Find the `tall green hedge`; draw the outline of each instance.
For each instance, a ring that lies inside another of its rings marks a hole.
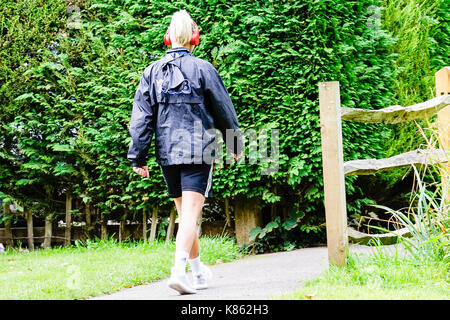
[[[390,52],[396,55],[394,66],[396,73],[393,90],[395,103],[406,106],[422,102],[435,97],[435,90],[434,75],[436,71],[449,64],[449,55],[450,45],[448,38],[450,31],[450,2],[443,0],[384,0],[380,3],[382,7],[381,15],[383,28],[390,32],[396,40],[395,45],[391,47]],[[385,140],[386,156],[391,156],[418,148],[423,148],[426,142],[419,131],[416,124],[412,122],[408,122],[391,126],[389,137]],[[392,189],[403,180],[413,176],[413,172],[405,168],[390,171],[380,177],[387,182],[387,187]],[[419,120],[418,124],[424,128],[428,128],[427,120]],[[431,130],[424,129],[427,136],[431,136]]]
[[[333,0],[271,1],[191,1],[97,0],[72,2],[80,11],[68,10],[65,1],[3,1],[0,13],[2,33],[8,36],[0,44],[0,53],[7,61],[1,61],[0,70],[6,70],[1,83],[0,192],[23,203],[31,199],[61,205],[61,198],[67,190],[86,201],[93,203],[104,213],[114,214],[169,203],[161,175],[151,147],[149,164],[150,178],[142,179],[134,173],[125,157],[130,139],[127,129],[134,94],[139,78],[146,66],[164,55],[165,49],[162,39],[173,12],[182,8],[187,9],[200,28],[200,43],[194,54],[213,63],[223,78],[236,108],[242,129],[279,129],[279,169],[274,175],[262,176],[259,171],[265,164],[241,164],[229,166],[216,173],[213,187],[217,202],[241,194],[262,199],[262,203],[281,205],[290,213],[304,212],[306,216],[303,223],[317,224],[323,220],[323,189],[318,100],[318,82],[323,81],[340,81],[342,105],[350,107],[377,109],[390,105],[393,100],[394,56],[391,51],[393,40],[382,28],[373,28],[368,22],[371,16],[369,7],[379,3],[374,0],[355,1]],[[344,159],[383,157],[382,141],[387,135],[386,127],[344,122]],[[348,195],[360,190],[351,177],[346,179]]]
[[[29,126],[34,128],[28,131],[18,124],[20,118],[26,117],[30,118],[41,113],[37,108],[38,103],[33,103],[29,100],[24,103],[15,99],[31,90],[35,84],[33,79],[25,73],[31,69],[50,62],[43,55],[44,51],[49,51],[54,46],[56,37],[66,20],[66,3],[62,1],[17,1],[0,0],[0,7],[0,157],[0,197],[12,197],[21,205],[34,205],[46,212],[54,212],[56,203],[54,200],[64,187],[65,182],[48,170],[48,163],[50,156],[46,147],[46,141],[40,141],[38,130],[30,120]],[[45,119],[42,123],[51,125],[52,114],[41,114]],[[55,85],[51,85],[46,89],[53,92]],[[33,145],[37,141],[38,145]]]

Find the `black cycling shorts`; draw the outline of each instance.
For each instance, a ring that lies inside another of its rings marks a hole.
[[[179,165],[175,165],[161,166],[163,176],[167,186],[168,194],[169,198],[177,198],[182,196],[182,191],[195,191],[200,193],[207,197],[212,197],[212,185],[213,165],[209,164],[181,164]]]

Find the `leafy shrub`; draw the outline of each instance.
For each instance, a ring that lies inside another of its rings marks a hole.
[[[301,236],[305,233],[309,236],[309,232],[316,233],[321,233],[321,226],[313,226],[309,224],[299,224],[304,215],[303,213],[297,213],[284,221],[281,221],[281,217],[277,217],[272,221],[266,224],[266,226],[262,228],[258,226],[252,229],[249,233],[249,239],[250,243],[246,248],[254,253],[257,253],[271,251],[277,252],[278,251],[288,251],[297,248],[302,248],[305,244],[305,239]]]
[[[61,209],[62,198],[67,190],[107,214],[119,214],[168,204],[165,187],[151,147],[149,163],[150,177],[143,179],[134,174],[125,156],[130,139],[127,129],[134,91],[144,68],[165,54],[162,39],[172,13],[181,8],[187,9],[200,26],[201,42],[194,54],[213,63],[222,76],[237,110],[242,129],[280,129],[279,170],[270,176],[260,176],[260,169],[268,163],[240,164],[226,167],[215,175],[214,192],[217,198],[230,198],[239,194],[261,198],[265,203],[284,202],[290,208],[299,203],[298,211],[306,214],[302,222],[307,226],[318,225],[313,221],[323,219],[323,192],[318,99],[318,82],[323,81],[340,81],[343,106],[377,109],[390,105],[392,99],[393,69],[392,39],[382,28],[371,28],[368,24],[371,13],[367,8],[378,3],[374,0],[352,1],[337,0],[279,1],[190,1],[98,0],[73,2],[81,8],[79,28],[72,28],[65,1],[41,1],[45,5],[33,9],[30,1],[20,0],[0,8],[1,19],[9,22],[6,32],[16,51],[1,49],[2,57],[12,55],[22,67],[10,81],[2,82],[2,102],[9,107],[0,111],[1,134],[0,139],[0,190],[18,201],[32,205],[45,202],[48,210],[54,212]],[[356,123],[343,123],[345,159],[381,157],[383,153],[382,142],[387,132],[384,126],[363,125]],[[21,28],[33,34],[41,32],[42,38],[15,38],[14,33]],[[355,177],[346,179],[348,195],[355,193],[359,187],[354,185]],[[8,60],[0,68],[12,70],[14,62]],[[33,63],[23,64],[29,52],[33,52]],[[23,74],[26,81],[19,80]]]

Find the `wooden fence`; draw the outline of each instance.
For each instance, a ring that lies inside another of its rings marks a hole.
[[[118,227],[107,226],[108,215],[104,215],[93,205],[82,203],[80,199],[75,199],[71,193],[66,192],[65,212],[56,214],[64,217],[64,227],[55,227],[54,216],[48,215],[45,219],[45,227],[34,227],[33,222],[33,214],[29,207],[24,207],[22,215],[26,220],[27,228],[13,228],[11,224],[12,213],[9,205],[3,204],[3,210],[5,218],[4,228],[0,228],[0,242],[10,247],[14,246],[14,241],[19,240],[27,246],[29,250],[33,250],[35,240],[40,243],[43,248],[50,248],[52,243],[68,245],[75,240],[82,240],[96,236],[103,239],[113,235],[120,241],[130,238],[139,239],[152,242],[156,239],[158,224],[163,219],[168,219],[168,225],[166,229],[166,242],[171,240],[176,230],[176,210],[174,205],[168,209],[163,209],[157,206],[152,209],[142,211],[138,229],[127,224],[127,218],[131,212],[125,212],[117,219],[119,223]],[[237,196],[224,200],[224,210],[226,217],[226,221],[209,222],[205,224],[199,218],[199,231],[206,235],[228,234],[236,237],[238,244],[246,244],[250,242],[248,231],[261,224],[261,209],[258,205],[260,199]],[[84,220],[82,229],[78,227],[73,230],[72,214],[74,210],[83,213]],[[158,213],[161,210],[168,210],[169,217],[160,217]],[[234,212],[234,226],[232,226],[230,211],[231,206]],[[99,231],[95,228],[99,226]]]
[[[169,216],[159,217],[158,212],[162,208],[154,207],[150,216],[146,210],[142,211],[142,221],[129,220],[126,213],[117,219],[110,218],[106,215],[99,213],[97,208],[87,205],[79,206],[79,202],[68,193],[66,197],[66,209],[64,213],[60,213],[55,216],[66,218],[58,223],[53,215],[52,219],[45,218],[45,226],[34,226],[32,211],[25,207],[22,215],[26,220],[26,227],[12,227],[11,220],[13,214],[9,205],[3,204],[3,210],[5,218],[4,228],[0,228],[0,242],[10,247],[19,242],[25,244],[29,250],[33,250],[37,242],[42,248],[48,248],[52,245],[69,245],[75,240],[84,240],[96,237],[103,239],[110,237],[123,241],[127,239],[140,239],[151,242],[157,238],[158,227],[163,219],[167,221],[165,240],[170,241],[175,234],[177,221],[175,207],[170,208]],[[226,221],[202,222],[201,215],[198,222],[199,233],[211,236],[226,233],[230,235],[236,235],[231,226],[231,222],[228,215]],[[84,211],[84,222],[73,222],[72,215],[73,209]],[[75,203],[75,208],[71,207]]]
[[[435,74],[437,97],[422,103],[406,107],[396,105],[379,110],[371,110],[341,107],[339,82],[319,82],[319,96],[323,170],[326,223],[327,241],[329,262],[341,266],[345,264],[348,250],[348,241],[345,184],[345,176],[352,175],[365,175],[410,165],[422,165],[432,163],[445,163],[441,172],[443,186],[447,184],[449,169],[448,161],[449,157],[448,152],[450,148],[450,132],[449,128],[450,116],[450,67],[444,67]],[[386,123],[393,124],[405,121],[428,118],[436,113],[438,114],[437,120],[439,149],[431,150],[415,150],[385,159],[375,159],[355,160],[344,162],[343,156],[342,133],[342,120],[370,123]],[[450,196],[448,192],[443,195],[446,202],[450,201]]]
[[[62,244],[67,245],[71,244],[73,240],[84,240],[96,236],[103,239],[112,236],[122,241],[128,238],[139,239],[154,241],[156,237],[158,223],[162,220],[158,216],[158,207],[154,207],[152,217],[149,221],[145,209],[142,215],[142,221],[133,221],[127,220],[127,214],[123,214],[117,221],[108,219],[106,215],[99,213],[97,208],[90,206],[83,206],[85,221],[76,223],[72,222],[72,213],[73,209],[81,209],[78,207],[72,208],[73,203],[79,203],[73,199],[71,193],[66,193],[66,209],[64,213],[57,214],[57,216],[64,216],[64,221],[63,226],[57,226],[54,216],[47,216],[45,219],[45,227],[35,227],[33,221],[33,214],[28,208],[24,208],[23,216],[26,220],[26,228],[20,227],[12,227],[11,222],[12,214],[10,209],[10,205],[3,204],[3,211],[6,218],[4,228],[0,228],[0,242],[12,247],[16,241],[20,241],[25,244],[26,243],[29,250],[33,250],[35,246],[35,242],[41,243],[41,247],[48,248],[53,244]],[[169,241],[173,236],[175,221],[175,216],[171,214],[166,240]],[[150,233],[149,235],[148,222],[151,222]],[[94,225],[99,226],[97,231]]]

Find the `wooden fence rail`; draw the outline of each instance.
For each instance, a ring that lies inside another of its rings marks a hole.
[[[417,104],[410,106],[404,107],[397,105],[392,106],[382,109],[376,110],[341,107],[341,119],[347,121],[354,121],[368,123],[377,123],[394,124],[407,121],[429,118],[450,104],[450,95],[439,96],[422,103]]]
[[[393,106],[379,110],[371,110],[340,107],[340,91],[339,82],[319,82],[319,100],[323,170],[328,256],[330,263],[341,266],[346,263],[348,248],[348,236],[345,189],[345,176],[352,175],[365,175],[411,165],[424,165],[436,163],[449,163],[450,107],[450,67],[445,67],[435,73],[437,97],[427,101],[407,107]],[[432,150],[415,150],[384,159],[364,159],[344,162],[343,157],[342,134],[342,120],[370,123],[388,123],[393,124],[406,121],[428,118],[437,113],[438,115],[438,140],[441,148]],[[443,185],[447,183],[449,165],[444,165],[441,174]],[[443,195],[447,202],[450,200],[450,195]]]
[[[387,158],[378,159],[351,160],[344,163],[344,176],[357,175],[369,175],[384,171],[387,171],[393,169],[412,165],[419,166],[440,163],[444,163],[448,161],[448,157],[442,149],[434,149],[426,150],[418,149]]]

